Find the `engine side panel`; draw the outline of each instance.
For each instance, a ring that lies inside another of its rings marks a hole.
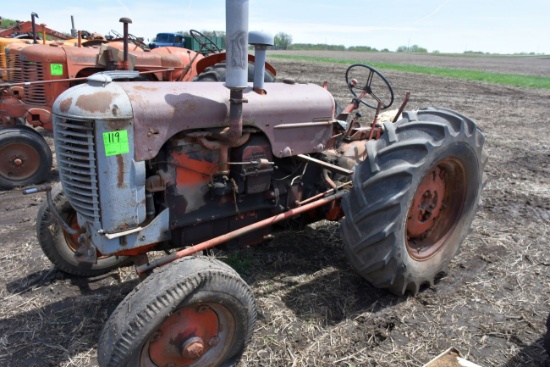
[[[131,102],[135,122],[136,160],[146,160],[154,157],[167,140],[179,132],[187,130],[225,128],[229,123],[229,91],[222,83],[206,82],[184,83],[121,82],[117,83],[128,95]],[[308,84],[265,83],[266,95],[261,95],[253,91],[251,85],[245,90],[243,96],[247,101],[243,106],[243,126],[257,127],[264,132],[271,144],[273,154],[277,157],[285,157],[308,153],[321,152],[332,135],[332,125],[334,109],[334,100],[331,94],[320,86]]]

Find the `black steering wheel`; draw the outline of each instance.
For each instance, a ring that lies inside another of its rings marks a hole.
[[[146,44],[139,38],[132,34],[128,34],[129,41],[133,43],[139,47],[146,51],[150,50],[150,49],[147,44]]]
[[[356,98],[356,100],[364,104],[370,108],[377,109],[380,102],[382,111],[391,106],[394,100],[394,92],[389,82],[382,74],[372,67],[362,64],[353,64],[346,70],[345,77],[346,83],[351,92]]]
[[[121,34],[118,32],[114,30],[112,30],[109,32],[113,34],[115,38],[123,38],[122,34]]]
[[[200,45],[201,46],[199,52],[202,53],[212,53],[221,52],[221,49],[209,38],[200,32],[196,30],[190,30],[190,34]]]

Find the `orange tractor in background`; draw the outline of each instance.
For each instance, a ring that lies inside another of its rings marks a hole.
[[[7,83],[0,84],[0,122],[2,126],[0,133],[0,187],[7,188],[29,185],[46,180],[49,176],[52,163],[52,153],[45,139],[35,128],[40,127],[49,131],[53,130],[51,112],[54,101],[65,90],[85,81],[87,77],[95,73],[108,70],[128,70],[138,72],[140,80],[159,81],[191,81],[207,68],[225,62],[225,54],[210,40],[200,32],[193,31],[192,36],[200,43],[200,50],[196,52],[188,49],[176,47],[161,47],[151,50],[138,38],[128,34],[128,25],[132,21],[126,17],[119,20],[124,24],[124,36],[109,41],[92,37],[82,43],[80,37],[76,48],[55,44],[46,45],[12,44],[6,46],[7,71],[6,76]],[[212,77],[212,72],[208,72],[205,80],[219,80],[218,76]],[[276,71],[268,65],[270,79]],[[129,74],[125,73],[120,76],[126,79]],[[253,62],[253,56],[248,57]]]
[[[5,50],[8,45],[13,43],[26,44],[35,44],[40,43],[44,44],[48,43],[58,43],[67,46],[72,46],[76,45],[77,38],[49,28],[44,24],[36,25],[35,19],[39,16],[33,12],[31,15],[31,21],[18,22],[13,26],[6,28],[0,28],[0,78],[7,81],[7,64]]]
[[[0,29],[0,37],[19,38],[33,37],[36,42],[38,36],[37,32],[37,28],[35,20],[38,16],[34,11],[31,15],[31,21],[16,22],[18,23],[10,28]],[[48,28],[45,24],[40,24],[39,26],[41,31],[46,34],[51,38],[59,40],[68,40],[74,38],[73,36]]]

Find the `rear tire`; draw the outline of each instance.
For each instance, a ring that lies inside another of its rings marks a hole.
[[[25,186],[38,183],[46,180],[49,176],[52,164],[52,153],[47,143],[39,133],[25,126],[15,127],[0,129],[0,187],[8,189],[20,186]]]
[[[408,291],[416,294],[423,285],[432,285],[436,276],[445,270],[448,264],[455,255],[468,232],[478,207],[484,179],[483,171],[487,158],[483,150],[484,137],[473,121],[453,111],[441,109],[426,109],[420,111],[404,113],[402,119],[395,123],[384,123],[385,132],[380,140],[367,142],[368,158],[357,167],[353,177],[353,188],[343,200],[344,219],[341,224],[341,231],[348,259],[357,272],[378,288],[386,288],[399,296]]]
[[[205,69],[202,73],[195,77],[193,81],[201,81],[220,82],[224,82],[226,79],[226,62],[222,63],[219,63]],[[255,64],[250,62],[248,64],[248,81],[252,82],[254,78]],[[275,76],[269,71],[265,69],[264,78],[264,82],[275,82]]]
[[[91,264],[78,262],[74,255],[75,251],[78,246],[78,239],[64,232],[60,225],[55,221],[47,202],[48,201],[44,201],[39,209],[36,222],[37,237],[40,245],[44,253],[53,264],[60,270],[69,274],[84,277],[92,277],[107,273],[114,269],[131,264],[131,260],[127,257],[119,256],[113,256],[105,257],[98,255],[97,264]],[[54,204],[57,211],[67,224],[74,228],[79,228],[76,219],[76,212],[63,194],[61,183],[56,183],[52,189],[51,193]]]
[[[248,286],[233,269],[215,259],[200,257],[183,259],[167,266],[152,274],[141,283],[120,303],[103,328],[98,345],[98,359],[100,367],[169,366],[228,366],[236,364],[251,338],[256,318],[256,306],[253,294]]]

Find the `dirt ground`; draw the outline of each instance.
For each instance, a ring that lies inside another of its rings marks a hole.
[[[398,105],[408,90],[412,94],[407,110],[430,106],[454,109],[475,119],[486,135],[486,146],[490,159],[486,169],[489,180],[483,195],[483,204],[474,221],[472,232],[451,264],[448,274],[416,296],[397,297],[372,287],[352,270],[344,256],[337,223],[319,222],[302,231],[278,234],[275,239],[232,255],[220,254],[236,267],[255,292],[259,313],[254,337],[239,366],[421,366],[451,346],[458,349],[465,358],[482,366],[550,366],[550,362],[542,347],[545,318],[550,311],[550,253],[548,245],[550,221],[550,91],[516,88],[381,70],[393,85]],[[117,305],[139,281],[130,267],[97,278],[85,279],[68,276],[52,267],[39,248],[35,234],[35,217],[43,196],[22,196],[20,190],[0,191],[0,236],[3,249],[0,283],[0,366],[95,366],[97,342],[103,324]],[[351,97],[344,84],[345,65],[271,60],[282,77],[291,77],[300,82],[322,83],[325,79],[340,104],[348,103]],[[475,58],[477,68],[506,73],[516,72],[517,59],[493,58],[485,60]],[[550,58],[522,58],[521,71],[531,75],[550,75]],[[470,68],[471,58],[452,59],[452,67]],[[378,54],[353,54],[366,63]],[[443,67],[445,58],[437,57],[431,61]],[[372,118],[372,111],[364,110],[364,118]],[[51,176],[52,183],[59,178],[55,169]],[[351,58],[347,55],[328,54],[340,58]],[[51,133],[43,133],[51,143]]]

